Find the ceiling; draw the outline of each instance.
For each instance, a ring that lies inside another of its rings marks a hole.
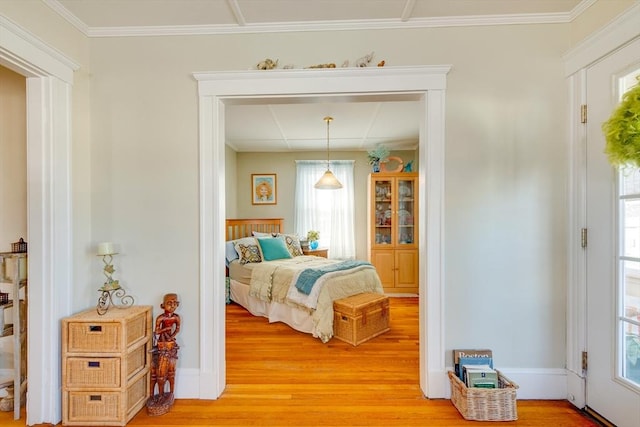
[[[592,0],[137,0],[42,0],[50,7],[89,37],[242,33],[401,28],[570,22],[592,4]],[[230,105],[227,110],[227,142],[237,151],[301,151],[325,149],[327,130],[324,116],[332,116],[330,138],[332,150],[366,150],[382,142],[393,150],[416,148],[418,142],[419,122],[417,100],[397,97],[360,98],[353,100],[327,98],[306,103],[262,102],[257,105]]]

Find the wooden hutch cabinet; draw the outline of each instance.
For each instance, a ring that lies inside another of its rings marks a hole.
[[[418,196],[418,173],[372,173],[369,180],[369,205],[368,226],[369,230],[368,243],[369,261],[376,267],[386,293],[418,293]]]

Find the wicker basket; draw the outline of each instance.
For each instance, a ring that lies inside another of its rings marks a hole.
[[[356,346],[390,330],[389,323],[389,298],[385,295],[374,293],[362,293],[334,301],[334,318],[333,325],[335,338],[342,340]]]
[[[519,386],[508,379],[498,371],[498,376],[499,388],[494,389],[478,388],[469,388],[456,376],[454,372],[448,371],[451,387],[451,401],[465,419],[479,421],[510,421],[517,420],[516,390]]]

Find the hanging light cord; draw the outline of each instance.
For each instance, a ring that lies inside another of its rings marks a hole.
[[[329,149],[329,131],[330,123],[333,119],[332,117],[328,116],[323,119],[326,121],[327,125],[327,170],[331,169],[330,168]]]

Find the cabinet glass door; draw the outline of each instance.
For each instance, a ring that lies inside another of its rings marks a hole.
[[[416,236],[416,232],[414,224],[417,219],[415,216],[416,208],[415,189],[415,178],[406,179],[398,178],[397,183],[397,194],[393,195],[397,199],[396,218],[396,228],[395,237],[397,240],[395,245],[409,245],[414,246]]]
[[[375,240],[374,238],[375,245],[390,245],[393,241],[392,231],[394,226],[393,208],[392,197],[393,197],[392,186],[393,181],[390,179],[375,180],[374,192],[375,190]]]

